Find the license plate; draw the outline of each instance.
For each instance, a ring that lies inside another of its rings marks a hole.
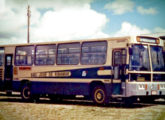
[[[152,91],[151,94],[153,95],[157,95],[157,91]]]

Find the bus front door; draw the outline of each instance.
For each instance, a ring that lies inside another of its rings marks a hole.
[[[5,56],[5,70],[4,77],[5,91],[6,89],[7,93],[10,93],[12,89],[12,85],[13,75],[13,66],[12,62],[13,56],[12,54],[8,54],[6,55]]]
[[[113,59],[112,63],[113,67],[113,72],[112,87],[112,92],[113,90],[112,94],[115,95],[122,95],[123,93],[122,87],[122,83],[125,82],[125,76],[126,60],[126,49],[121,49],[121,48],[119,49],[114,49],[113,52]]]

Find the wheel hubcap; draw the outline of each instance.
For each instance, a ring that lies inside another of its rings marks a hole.
[[[101,93],[97,93],[97,98],[99,101],[102,97],[102,94]]]
[[[104,91],[101,89],[97,89],[95,92],[95,99],[97,103],[102,103],[104,101],[105,97]]]

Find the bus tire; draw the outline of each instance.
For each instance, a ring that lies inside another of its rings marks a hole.
[[[31,95],[32,97],[31,93],[30,86],[26,85],[24,85],[21,90],[21,96],[23,101],[30,101],[31,99]]]
[[[105,88],[102,86],[97,86],[93,88],[92,93],[92,98],[95,104],[100,105],[107,105],[109,102],[107,94]]]

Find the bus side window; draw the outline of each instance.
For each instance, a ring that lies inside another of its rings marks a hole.
[[[15,60],[15,65],[23,65],[28,66],[33,64],[34,56],[34,46],[18,46],[17,48],[16,46]]]
[[[59,44],[57,50],[57,64],[60,65],[75,65],[79,64],[80,54],[80,43],[68,43],[66,44]]]
[[[94,41],[92,42],[83,42],[82,46],[81,50],[82,48],[81,64],[86,65],[98,65],[105,64],[106,62],[107,45],[107,42],[105,41]]]
[[[0,66],[3,66],[4,62],[4,49],[2,48],[0,48]]]
[[[114,51],[113,54],[113,59],[114,73],[114,79],[119,79],[119,71],[120,73],[119,68],[121,64],[121,52],[119,51]]]
[[[3,66],[4,62],[3,64],[4,60],[4,48],[0,48],[0,66]]]
[[[113,60],[114,74],[114,79],[124,78],[123,77],[125,69],[126,61],[126,50],[124,49],[115,49],[117,50],[113,50]]]
[[[3,66],[3,62],[4,56],[3,54],[0,54],[0,66]]]
[[[52,45],[54,44],[50,45],[40,45],[36,46],[35,60],[35,64],[38,65],[54,65],[55,63],[55,59],[56,55],[55,57],[56,53],[56,45]]]

